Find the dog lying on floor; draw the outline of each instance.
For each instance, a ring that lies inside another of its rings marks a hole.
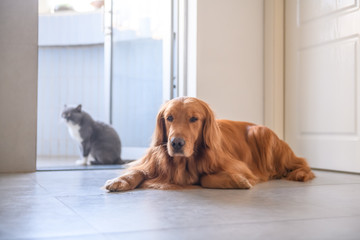
[[[176,189],[192,185],[199,185],[206,188],[241,189],[248,189],[258,183],[273,179],[283,178],[295,181],[307,181],[313,179],[315,176],[309,167],[305,159],[295,156],[288,144],[278,138],[275,133],[266,127],[250,123],[225,120],[216,120],[213,112],[207,103],[196,98],[182,97],[170,101],[164,104],[158,113],[156,126],[151,145],[144,157],[134,162],[125,172],[122,176],[107,181],[104,187],[111,192],[131,190],[137,188],[172,189]]]

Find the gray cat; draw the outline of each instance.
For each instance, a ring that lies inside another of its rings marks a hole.
[[[119,136],[112,127],[102,122],[94,121],[90,115],[82,110],[81,104],[74,108],[72,107],[67,108],[65,104],[65,108],[61,116],[64,118],[67,124],[70,135],[74,139],[80,144],[82,151],[82,159],[75,162],[79,165],[98,164],[124,164],[120,157],[121,153],[121,144]],[[88,158],[90,154],[95,160],[89,162]]]

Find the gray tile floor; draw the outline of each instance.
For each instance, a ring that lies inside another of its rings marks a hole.
[[[97,239],[245,239],[360,239],[360,175],[355,175],[316,171],[317,178],[309,183],[303,183],[275,180],[257,185],[251,190],[230,190],[196,189],[171,191],[149,190],[138,190],[122,193],[107,193],[100,188],[106,180],[118,176],[121,170],[90,170],[86,171],[63,171],[41,172],[26,174],[0,174],[0,239]]]

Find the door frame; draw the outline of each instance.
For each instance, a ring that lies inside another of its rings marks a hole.
[[[285,0],[264,0],[264,124],[273,130],[281,139],[285,139],[285,115],[284,111],[285,107],[285,102],[284,98],[285,94],[284,90],[285,82],[285,40]]]

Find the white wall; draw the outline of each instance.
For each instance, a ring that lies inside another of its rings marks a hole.
[[[264,4],[262,0],[197,0],[197,45],[196,55],[197,61],[196,75],[197,79],[196,86],[196,96],[208,102],[215,112],[218,118],[224,118],[228,119],[254,122],[260,124],[264,124],[264,102],[263,63],[264,59],[263,54],[263,34],[264,30],[263,15]],[[194,6],[190,3],[190,7]],[[190,30],[194,27],[190,26]]]
[[[15,172],[35,171],[36,145],[36,117],[37,107],[36,103],[37,81],[37,27],[38,15],[37,0],[0,0],[0,51],[1,55],[0,62],[0,172]]]

